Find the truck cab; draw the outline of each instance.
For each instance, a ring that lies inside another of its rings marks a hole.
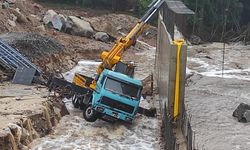
[[[90,102],[91,105],[84,110],[84,118],[88,121],[94,122],[97,118],[101,118],[107,120],[120,120],[128,122],[132,122],[138,110],[141,97],[142,89],[142,84],[140,80],[137,80],[126,75],[121,73],[110,70],[104,69],[97,82],[96,87],[92,95],[92,99]]]

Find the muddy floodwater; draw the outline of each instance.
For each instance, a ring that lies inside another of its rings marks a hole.
[[[81,111],[73,108],[71,102],[67,102],[67,107],[70,111],[70,115],[63,117],[59,124],[56,128],[53,134],[37,140],[33,143],[34,147],[31,149],[36,150],[53,150],[57,149],[64,150],[91,150],[96,149],[105,150],[109,149],[110,150],[128,149],[135,150],[144,150],[159,149],[158,128],[158,122],[156,118],[149,118],[142,116],[137,116],[133,124],[125,124],[119,123],[113,124],[109,123],[99,120],[93,123],[87,122],[83,119]]]
[[[192,115],[191,124],[195,134],[195,146],[197,149],[214,150],[250,150],[250,123],[240,123],[232,116],[233,112],[240,103],[250,104],[250,60],[250,46],[245,46],[239,43],[234,43],[226,46],[225,53],[224,71],[222,76],[222,53],[223,43],[212,43],[212,44],[193,46],[189,47],[188,56],[188,68],[187,70],[188,74],[193,73],[193,76],[188,80],[186,90],[185,99],[188,113]]]
[[[102,120],[98,120],[93,123],[88,122],[83,119],[82,111],[78,109],[73,108],[70,100],[65,99],[66,106],[71,114],[63,117],[60,122],[55,128],[53,133],[45,137],[36,140],[32,144],[32,150],[83,150],[81,149],[88,150],[113,150],[151,150],[160,149],[160,129],[159,124],[157,118],[151,118],[137,114],[135,119],[132,124],[126,124],[118,122],[114,124],[108,123]],[[130,57],[136,59],[136,64],[141,67],[137,69],[135,74],[136,78],[142,79],[148,76],[152,72],[154,59],[155,47],[151,47],[145,43],[142,43],[144,47],[144,51],[140,51],[135,54],[137,57]],[[101,62],[89,60],[82,60],[71,70],[63,74],[65,79],[71,82],[73,77],[76,72],[92,77],[96,73],[96,69]],[[147,105],[146,101],[142,101],[143,104]],[[141,54],[145,56],[143,57],[138,58]],[[131,55],[134,56],[134,53]]]

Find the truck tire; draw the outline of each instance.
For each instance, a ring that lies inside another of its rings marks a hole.
[[[92,104],[91,106],[90,104],[86,106],[83,111],[83,116],[86,121],[90,122],[94,122],[98,119],[97,114],[97,112],[92,108]]]

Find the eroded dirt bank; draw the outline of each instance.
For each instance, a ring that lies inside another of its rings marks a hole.
[[[66,115],[67,111],[63,103],[59,100],[55,100],[51,101],[44,97],[47,93],[44,87],[38,86],[27,86],[8,84],[5,83],[0,85],[0,122],[1,122],[0,127],[2,129],[0,132],[0,146],[1,150],[25,150],[29,149],[29,145],[34,139],[42,137],[52,132],[52,127],[57,125],[62,116]]]

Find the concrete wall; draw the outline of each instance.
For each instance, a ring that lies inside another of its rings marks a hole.
[[[174,99],[175,95],[176,70],[177,45],[173,44],[173,40],[168,32],[165,24],[167,23],[162,19],[164,18],[163,14],[163,9],[159,12],[158,27],[157,48],[156,54],[156,58],[155,77],[160,98],[162,102],[161,104],[162,106],[166,105],[167,109],[171,116],[173,116]],[[181,52],[181,57],[180,78],[180,82],[179,113],[181,114],[178,119],[181,119],[184,109],[184,96],[185,90],[186,62],[186,58],[187,54],[186,51],[187,47],[185,43],[182,47]],[[177,34],[176,39],[180,38],[180,34]]]

